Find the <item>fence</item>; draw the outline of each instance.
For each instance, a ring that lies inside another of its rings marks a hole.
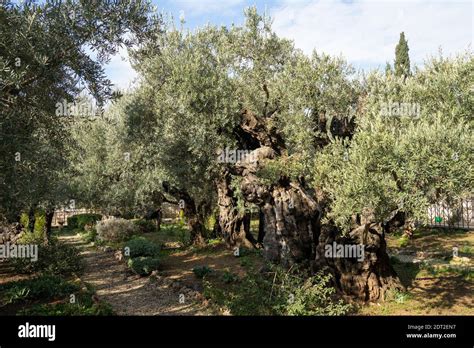
[[[110,216],[103,214],[99,211],[91,209],[63,209],[59,210],[56,210],[53,216],[52,227],[67,226],[67,221],[68,217],[75,215],[82,214],[102,214],[104,219],[114,218]],[[167,203],[163,203],[161,207],[162,213],[162,222],[174,222],[178,221],[179,217],[179,209],[174,205]]]
[[[96,211],[89,209],[63,209],[61,210],[56,210],[53,216],[52,225],[54,227],[63,226],[67,226],[67,221],[68,217],[70,217],[74,215],[90,213],[96,213]]]
[[[428,220],[429,218],[428,226],[433,227],[455,228],[466,229],[470,229],[474,228],[474,196],[461,200],[458,204],[450,205],[443,203],[430,206],[428,210]]]

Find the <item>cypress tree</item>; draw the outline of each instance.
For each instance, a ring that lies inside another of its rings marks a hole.
[[[406,41],[404,32],[401,32],[399,42],[396,47],[395,54],[396,55],[394,64],[395,72],[396,76],[405,76],[405,77],[410,75],[410,67],[409,50],[407,41]]]

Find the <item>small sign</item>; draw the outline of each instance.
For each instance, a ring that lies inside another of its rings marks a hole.
[[[436,216],[435,219],[436,224],[437,223],[441,223],[443,219],[441,218],[443,217]]]

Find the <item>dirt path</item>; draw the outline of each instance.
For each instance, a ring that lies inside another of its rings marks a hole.
[[[132,273],[124,263],[116,259],[113,252],[105,252],[83,242],[78,234],[71,236],[62,236],[58,239],[62,242],[77,247],[80,251],[85,263],[85,269],[80,278],[84,282],[92,285],[95,289],[99,300],[109,303],[117,315],[142,315],[146,316],[163,315],[204,315],[208,314],[197,293],[166,277],[155,276],[149,277],[140,277]]]

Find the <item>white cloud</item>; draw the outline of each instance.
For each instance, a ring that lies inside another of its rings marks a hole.
[[[132,87],[134,81],[137,77],[136,71],[132,68],[129,60],[129,56],[126,48],[121,48],[118,53],[112,57],[110,62],[105,67],[105,71],[107,75],[114,85],[119,88],[123,90]]]
[[[435,55],[441,46],[444,54],[453,54],[464,50],[472,44],[473,22],[473,6],[471,1],[413,1],[364,0],[351,2],[333,1],[298,1],[284,0],[270,12],[274,20],[274,29],[280,35],[295,40],[296,46],[309,53],[314,49],[334,55],[342,55],[350,62],[358,66],[384,66],[386,61],[393,62],[395,47],[398,41],[400,32],[404,31],[408,40],[411,61],[418,64],[431,55]]]

